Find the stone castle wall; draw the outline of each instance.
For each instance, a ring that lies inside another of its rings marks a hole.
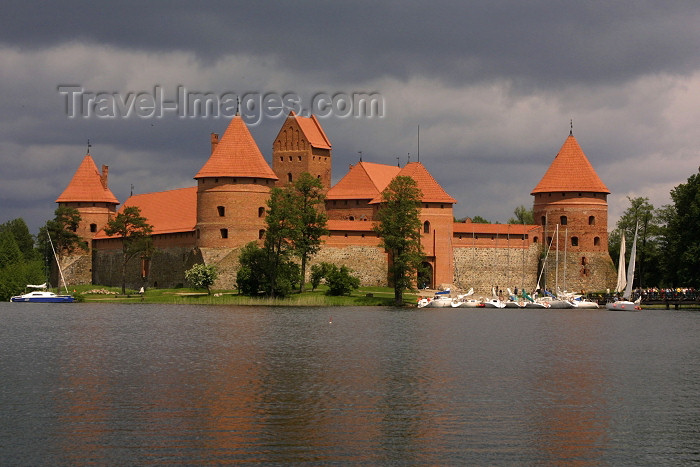
[[[350,268],[353,272],[353,274],[359,277],[362,286],[388,286],[387,263],[387,255],[383,248],[375,246],[351,246],[338,247],[323,246],[317,254],[312,257],[307,268],[307,275],[310,273],[311,265],[323,262],[331,263],[340,266],[344,265]]]
[[[533,290],[537,282],[538,261],[541,248],[539,244],[531,244],[526,248],[518,247],[502,248],[464,247],[454,248],[454,287],[463,292],[474,288],[474,296],[491,296],[493,287],[498,287],[505,292],[507,288],[524,288],[529,292]]]
[[[185,286],[184,272],[194,264],[202,262],[201,257],[192,247],[185,246],[173,247],[159,249],[155,252],[148,265],[148,275],[145,279],[142,275],[144,271],[144,265],[141,259],[137,256],[133,258],[127,263],[126,274],[126,284],[127,288],[138,290],[141,286],[151,287],[172,288]],[[101,285],[114,286],[121,286],[122,256],[121,250],[114,249],[94,250],[92,283]]]
[[[607,289],[613,290],[617,281],[617,273],[611,258],[607,252],[589,252],[582,256],[578,254],[567,253],[566,258],[561,251],[558,256],[558,268],[556,252],[550,251],[546,261],[541,285],[551,291],[555,292],[558,284],[560,291],[579,292],[586,292],[603,291]]]

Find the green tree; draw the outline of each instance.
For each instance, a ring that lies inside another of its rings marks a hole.
[[[673,203],[673,209],[668,211],[669,216],[666,228],[665,254],[669,259],[666,269],[666,274],[673,286],[685,286],[700,287],[700,168],[699,172],[690,176],[686,183],[677,186],[670,192]]]
[[[134,257],[139,254],[149,256],[153,250],[151,235],[153,227],[148,223],[146,218],[141,216],[140,209],[134,205],[126,207],[112,219],[108,222],[107,226],[104,230],[107,235],[120,237],[122,241],[122,269],[121,273],[122,281],[122,294],[126,293],[126,272],[128,262]]]
[[[509,219],[508,224],[525,224],[530,225],[534,224],[534,209],[527,209],[524,205],[520,205],[514,209],[514,217]]]
[[[22,218],[17,218],[0,225],[0,232],[7,231],[11,232],[14,237],[17,244],[25,259],[28,260],[37,259],[37,252],[35,249],[35,238],[30,234],[28,226]]]
[[[13,264],[22,262],[24,258],[14,236],[11,231],[7,230],[4,231],[0,231],[0,268]]]
[[[321,282],[326,276],[332,265],[326,262],[323,262],[312,265],[311,270],[310,280],[313,291],[319,286]]]
[[[27,284],[34,284],[43,282],[44,278],[42,263],[39,259],[29,260],[25,259],[16,241],[14,236],[10,230],[0,231],[0,300],[5,301],[9,300],[11,296],[19,294],[23,291]]]
[[[196,264],[185,272],[185,280],[197,289],[206,288],[208,295],[212,293],[210,288],[214,283],[218,277],[217,267],[213,265]]]
[[[328,294],[329,295],[337,296],[349,294],[360,286],[360,281],[358,277],[352,275],[351,269],[344,265],[338,268],[335,264],[330,265],[326,274],[326,281],[329,287]]]
[[[320,250],[322,236],[327,234],[327,216],[322,209],[325,196],[322,191],[323,185],[320,179],[315,178],[306,171],[287,189],[291,190],[290,199],[293,204],[290,215],[292,227],[291,234],[291,245],[295,256],[299,257],[301,268],[299,293],[304,291],[306,267],[309,258]]]
[[[240,293],[256,297],[260,292],[273,297],[283,297],[289,295],[298,281],[299,275],[299,267],[288,255],[277,258],[265,248],[260,248],[255,242],[251,242],[243,248],[239,257],[239,267],[236,280]]]
[[[80,213],[77,209],[60,205],[55,211],[55,215],[54,219],[47,221],[45,225],[39,230],[38,241],[39,249],[53,261],[53,255],[48,237],[50,235],[52,243],[58,257],[61,258],[67,255],[71,255],[79,249],[85,251],[89,249],[87,244],[76,232],[81,219]]]
[[[472,223],[490,224],[491,222],[488,220],[482,217],[477,215],[472,218]]]
[[[639,227],[637,234],[638,238],[635,274],[638,281],[634,284],[642,287],[659,284],[661,280],[660,257],[660,238],[663,230],[661,218],[654,206],[650,204],[648,198],[642,197],[633,198],[627,197],[630,204],[616,224],[616,229],[610,234],[608,244],[609,252],[612,258],[618,259],[621,241],[621,233],[624,232],[629,246],[634,237],[635,229],[638,223]],[[628,247],[626,261],[628,265],[631,252]]]
[[[295,269],[289,265],[293,252],[292,238],[296,235],[294,231],[296,225],[294,219],[297,213],[295,199],[291,189],[272,188],[265,219],[267,227],[265,232],[263,249],[266,253],[264,272],[265,277],[264,281],[266,294],[272,297],[279,295],[286,295],[287,284],[296,283],[298,278],[288,277]]]
[[[422,193],[414,179],[406,176],[396,176],[382,193],[382,202],[377,214],[378,222],[373,229],[381,239],[381,244],[389,254],[389,273],[394,290],[395,303],[399,306],[403,304],[403,290],[412,288],[418,270],[424,257],[420,241],[421,235],[421,221],[419,216]]]

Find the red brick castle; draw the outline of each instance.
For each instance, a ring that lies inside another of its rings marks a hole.
[[[546,173],[533,190],[536,225],[456,223],[452,214],[455,201],[419,162],[413,162],[402,167],[359,161],[336,184],[331,187],[332,145],[316,117],[303,117],[290,113],[272,144],[272,167],[268,164],[240,115],[233,118],[222,136],[212,133],[210,157],[194,176],[197,186],[130,196],[121,207],[138,206],[153,227],[153,240],[158,253],[130,264],[128,286],[174,287],[184,283],[184,271],[196,263],[216,264],[221,275],[216,287],[234,288],[240,248],[252,241],[260,241],[265,232],[265,211],[271,188],[292,182],[306,171],[322,181],[326,195],[329,234],[312,262],[325,261],[347,265],[359,275],[364,285],[387,285],[387,257],[372,229],[381,200],[381,193],[398,174],[414,178],[423,193],[421,211],[422,245],[430,275],[418,279],[418,284],[436,287],[448,285],[463,289],[472,287],[480,293],[490,293],[492,286],[533,289],[539,281],[542,287],[575,290],[601,290],[613,286],[617,276],[607,250],[607,190],[573,136],[569,135]],[[78,209],[82,219],[77,231],[89,243],[91,251],[62,260],[68,283],[120,284],[121,239],[107,236],[103,229],[120,203],[108,188],[108,166],[99,171],[89,151],[56,203]]]

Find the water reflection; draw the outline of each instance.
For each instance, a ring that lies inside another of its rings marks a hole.
[[[536,374],[536,390],[540,395],[540,404],[533,408],[535,440],[546,462],[555,462],[570,465],[599,465],[609,442],[608,433],[610,428],[609,403],[606,399],[606,383],[609,379],[605,364],[607,351],[594,336],[601,335],[603,323],[592,313],[587,315],[569,316],[556,316],[552,319],[541,322],[539,333],[543,338],[540,346],[542,358]]]
[[[447,310],[428,312],[378,308],[334,309],[331,325],[328,310],[88,305],[63,310],[1,307],[2,329],[0,440],[0,459],[15,465],[78,464],[184,464],[246,462],[332,464],[427,464],[494,465],[551,464],[586,465],[640,463],[659,457],[698,460],[696,399],[700,395],[699,352],[695,339],[700,330],[700,320],[684,314],[682,326],[667,315]],[[672,380],[673,394],[663,392]]]

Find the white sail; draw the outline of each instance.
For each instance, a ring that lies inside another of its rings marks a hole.
[[[638,232],[638,222],[635,229],[635,234],[628,267],[627,276],[627,283],[623,297],[625,299],[630,301],[631,297],[635,267],[636,257],[637,234]]]
[[[616,294],[622,292],[625,288],[627,284],[625,274],[625,256],[626,252],[625,237],[623,230],[621,237],[620,251],[618,269],[618,273],[617,284],[615,290]]]

